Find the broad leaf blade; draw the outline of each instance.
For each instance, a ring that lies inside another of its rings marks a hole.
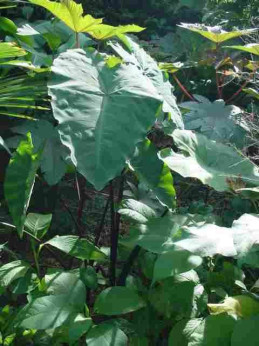
[[[28,134],[26,140],[21,141],[15,153],[11,159],[8,166],[4,185],[5,195],[13,222],[17,229],[19,235],[22,236],[24,224],[26,216],[26,212],[29,204],[37,170],[38,169],[41,155],[40,151],[34,153],[34,149],[30,134]]]
[[[227,190],[233,186],[237,189],[241,184],[242,188],[245,182],[250,185],[259,185],[259,175],[258,168],[246,157],[239,154],[235,149],[220,143],[210,140],[204,136],[199,134],[195,134],[190,131],[175,130],[172,135],[177,146],[182,153],[176,153],[170,149],[165,149],[159,152],[159,157],[174,171],[185,177],[190,177],[198,179],[218,191],[222,191]]]
[[[87,333],[86,340],[88,346],[126,346],[128,342],[128,340],[126,334],[114,324],[110,324],[106,322],[107,323],[102,323],[96,326],[95,326]]]
[[[169,169],[162,161],[158,159],[157,155],[158,151],[155,147],[149,140],[146,140],[137,147],[137,150],[133,158],[130,162],[140,180],[146,184],[152,191],[157,197],[161,203],[171,209],[175,206],[175,200],[176,194],[173,183],[173,178]]]
[[[114,69],[107,67],[104,59],[94,53],[86,53],[81,50],[70,50],[60,56],[54,61],[52,79],[49,85],[49,93],[52,98],[52,104],[54,116],[59,122],[58,128],[63,144],[69,148],[71,153],[71,158],[80,173],[100,191],[108,182],[121,172],[125,164],[126,159],[131,155],[138,141],[144,137],[148,128],[154,121],[160,103],[160,98],[153,86],[135,66],[122,64]]]
[[[80,238],[76,236],[69,235],[67,236],[56,236],[45,243],[43,244],[48,244],[72,256],[82,260],[104,260],[107,256],[86,239]]]
[[[257,43],[253,43],[242,46],[241,45],[227,46],[223,47],[226,48],[234,49],[246,52],[251,54],[258,55],[259,55],[259,44]]]
[[[52,214],[45,214],[47,215],[33,213],[29,213],[26,218],[24,226],[28,231],[30,233],[39,239],[40,239],[45,235],[49,228],[52,218]]]
[[[30,266],[25,262],[18,260],[6,264],[0,267],[0,285],[4,287],[7,287],[10,283],[19,278],[24,276],[26,273],[30,268]]]
[[[145,306],[145,302],[140,298],[136,292],[129,288],[125,287],[121,287],[117,286],[119,287],[114,287],[108,288],[101,292],[97,298],[95,302],[94,309],[96,313],[107,315],[115,315],[124,314],[141,309]]]

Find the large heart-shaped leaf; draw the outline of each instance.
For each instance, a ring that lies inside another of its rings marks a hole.
[[[198,33],[204,37],[218,44],[233,38],[238,37],[244,35],[248,35],[257,30],[258,29],[253,29],[239,30],[228,32],[222,29],[222,27],[218,26],[210,27],[212,26],[207,26],[200,24],[196,24],[180,23],[182,24],[177,26],[187,29],[194,32]]]
[[[239,107],[232,105],[226,105],[224,100],[218,100],[211,102],[206,98],[196,94],[195,97],[199,102],[192,101],[182,103],[180,106],[189,110],[184,116],[184,122],[186,130],[195,130],[205,135],[212,140],[218,140],[221,142],[231,142],[242,148],[244,144],[244,139],[246,132],[248,129],[242,119],[242,112]]]
[[[74,257],[78,258],[82,260],[102,260],[106,258],[106,255],[90,242],[86,239],[80,238],[76,236],[70,235],[65,236],[56,236],[43,244],[48,244]]]
[[[259,176],[258,167],[254,164],[246,157],[238,153],[235,149],[220,143],[215,142],[200,134],[195,134],[190,131],[184,130],[175,130],[172,135],[177,146],[182,153],[176,153],[170,149],[164,149],[159,153],[159,157],[174,171],[185,177],[190,177],[198,179],[218,191],[228,190],[231,185],[238,185],[246,183],[250,185],[259,185]]]
[[[173,88],[169,81],[164,75],[162,71],[158,66],[157,62],[143,49],[135,42],[131,39],[127,38],[130,44],[131,49],[131,53],[125,50],[122,46],[117,43],[110,43],[111,46],[118,55],[127,63],[129,63],[139,67],[143,71],[144,75],[150,79],[157,90],[161,96],[163,100],[163,111],[170,113],[172,121],[177,127],[182,129],[184,127],[182,118],[181,113],[176,103],[176,99],[173,93]]]
[[[95,302],[94,308],[95,312],[100,314],[111,315],[115,315],[124,314],[141,309],[145,306],[144,300],[133,290],[129,288],[125,287],[121,287],[111,287],[106,289],[100,293]]]
[[[171,174],[170,170],[162,161],[158,159],[157,154],[158,151],[154,145],[150,141],[146,139],[137,148],[136,152],[134,156],[130,162],[140,180],[144,182],[153,192],[157,197],[161,203],[165,205],[171,210],[175,205],[175,197],[176,193],[173,184],[173,178]]]
[[[49,93],[52,98],[52,105],[54,116],[59,122],[58,128],[62,142],[71,150],[71,158],[80,173],[84,175],[97,189],[101,189],[123,169],[126,159],[132,154],[137,142],[143,139],[148,128],[154,121],[158,108],[161,103],[159,95],[151,83],[136,66],[123,64],[111,69],[105,64],[105,60],[96,53],[86,53],[81,50],[70,50],[57,57],[52,68],[52,78],[49,84]]]
[[[26,213],[30,200],[37,170],[39,166],[41,154],[41,150],[35,153],[30,134],[28,134],[27,139],[21,141],[15,153],[11,159],[7,168],[5,181],[4,184],[5,195],[13,222],[17,229],[19,235],[22,236]]]

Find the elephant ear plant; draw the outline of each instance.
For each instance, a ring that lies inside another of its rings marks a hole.
[[[0,59],[14,59],[17,69],[21,68],[21,58],[28,54],[26,67],[37,54],[36,49],[31,49],[37,35],[40,43],[55,36],[46,35],[45,29],[53,28],[53,22],[73,35],[65,49],[61,39],[56,41],[49,61],[41,60],[45,68],[33,66],[31,74],[25,75],[33,81],[37,73],[43,73],[40,101],[51,104],[39,109],[35,94],[12,97],[10,86],[8,97],[25,101],[26,97],[32,102],[33,115],[12,124],[10,137],[1,138],[0,144],[10,157],[4,180],[4,206],[8,207],[10,218],[0,222],[1,233],[10,235],[19,244],[24,244],[25,251],[17,252],[9,240],[0,245],[3,261],[0,270],[0,287],[2,294],[0,317],[0,337],[2,345],[80,345],[97,346],[150,345],[189,346],[222,345],[241,346],[245,335],[249,335],[248,345],[259,344],[257,327],[259,314],[257,269],[259,261],[258,213],[241,214],[229,228],[219,222],[214,214],[180,212],[173,179],[181,182],[189,179],[217,194],[229,196],[240,194],[246,198],[252,194],[255,210],[258,204],[259,173],[257,166],[235,147],[242,147],[247,129],[237,118],[242,110],[221,101],[214,103],[197,95],[191,102],[182,103],[181,107],[190,111],[184,119],[177,105],[168,74],[163,72],[157,63],[128,32],[138,33],[144,29],[136,25],[114,26],[103,24],[102,20],[83,13],[82,5],[70,0],[53,1],[45,0],[30,0],[31,4],[41,6],[55,16],[54,21],[41,23],[43,27],[23,26],[12,36],[16,44],[0,43]],[[60,226],[54,207],[51,211],[39,213],[35,202],[46,187],[57,194],[64,209],[68,211],[75,226],[70,232]],[[86,200],[91,200],[88,190],[105,197],[106,201],[100,221],[94,228],[81,220]],[[74,182],[78,200],[77,215],[71,210],[62,197],[64,183]],[[157,148],[153,136],[158,128],[168,142],[162,149]],[[110,225],[109,248],[102,237],[107,219]],[[4,97],[0,92],[0,107],[8,108]],[[221,117],[215,121],[215,107],[222,112]],[[252,273],[250,282],[246,280],[246,272]],[[27,45],[20,38],[27,33]],[[240,36],[239,32],[232,32],[232,37]],[[223,42],[225,38],[220,36],[217,42]]]

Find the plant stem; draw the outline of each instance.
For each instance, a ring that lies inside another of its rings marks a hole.
[[[195,101],[194,97],[191,95],[180,81],[175,75],[176,74],[172,74],[173,77],[182,91],[183,91],[186,96],[193,101]]]
[[[133,265],[135,260],[139,254],[141,247],[138,245],[136,245],[133,249],[124,265],[117,282],[119,286],[125,286],[127,277],[129,273],[131,268]]]
[[[98,245],[100,238],[101,235],[104,227],[105,220],[109,205],[110,201],[110,199],[107,199],[104,211],[102,215],[101,221],[98,229],[96,233],[95,240],[95,246],[99,246]]]
[[[29,240],[31,241],[31,245],[33,253],[34,259],[35,264],[37,272],[39,278],[41,277],[40,272],[40,268],[38,258],[38,253],[36,251],[35,244],[35,240],[33,239]]]
[[[116,271],[117,251],[117,244],[118,244],[117,240],[116,227],[116,223],[114,207],[114,197],[113,184],[111,180],[110,185],[110,201],[111,221],[111,229],[110,240],[111,244],[110,251],[110,282],[111,286],[114,286],[116,282]]]
[[[75,33],[76,37],[76,48],[80,48],[79,34],[78,32]]]

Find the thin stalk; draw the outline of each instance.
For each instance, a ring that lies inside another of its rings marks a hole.
[[[193,101],[195,101],[194,97],[191,95],[180,81],[175,75],[176,74],[172,74],[172,75],[174,79],[177,83],[180,88],[184,93],[187,97]]]
[[[95,246],[99,246],[98,245],[100,238],[101,235],[103,230],[106,216],[110,202],[110,199],[107,199],[104,211],[103,212],[102,217],[100,223],[100,224],[96,233],[95,240]]]
[[[219,76],[218,71],[216,68],[216,82],[218,94],[218,96],[221,100],[222,98],[222,87]]]
[[[111,181],[110,186],[110,201],[111,221],[111,226],[110,243],[111,241],[110,254],[110,282],[111,286],[115,286],[116,282],[116,271],[117,251],[117,245],[116,223],[114,205],[114,197],[113,184]]]
[[[31,246],[34,258],[34,260],[37,272],[39,278],[41,277],[40,270],[40,268],[38,258],[38,252],[36,250],[35,243],[34,239],[31,239]]]
[[[141,248],[139,245],[136,245],[133,249],[123,267],[119,277],[117,283],[119,286],[125,286],[127,277],[128,276],[133,265],[140,252]],[[162,212],[161,218],[163,218],[168,213],[169,209],[167,207],[163,213]]]
[[[75,33],[76,37],[76,48],[80,48],[79,34],[78,32]]]

